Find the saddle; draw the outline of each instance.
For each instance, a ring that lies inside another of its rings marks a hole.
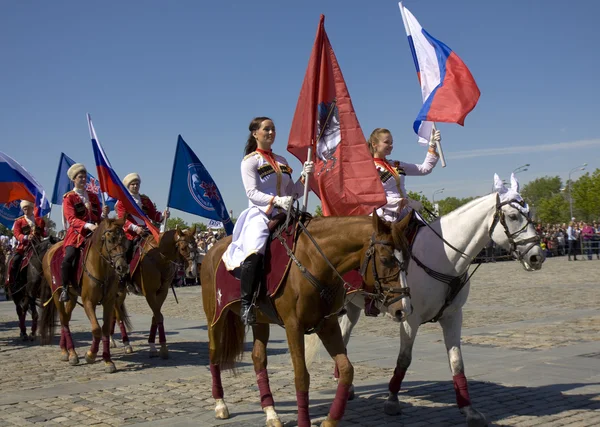
[[[16,281],[20,275],[27,267],[33,253],[33,250],[30,245],[26,251],[23,256],[19,270],[16,278],[11,276],[12,270],[12,265],[14,260],[15,254],[11,256],[6,266],[7,270],[5,285],[7,286],[11,283],[16,283]]]
[[[84,265],[91,243],[91,239],[87,239],[82,247],[79,248],[80,252],[76,264],[76,268],[72,269],[72,275],[70,279],[70,283],[73,289],[79,294],[81,293],[80,284],[84,269]],[[52,255],[50,263],[52,280],[51,287],[53,293],[62,286],[62,280],[61,265],[64,258],[64,248],[61,243],[61,247],[56,250]]]
[[[277,314],[272,302],[289,270],[291,261],[284,247],[277,237],[276,233],[280,233],[289,248],[295,250],[296,234],[296,222],[292,221],[286,226],[285,222],[286,214],[279,214],[272,218],[268,225],[270,236],[263,262],[257,300],[258,308],[275,323],[282,324],[281,320]],[[221,259],[217,267],[215,284],[216,310],[211,326],[218,322],[225,308],[240,300],[240,267],[229,272]]]

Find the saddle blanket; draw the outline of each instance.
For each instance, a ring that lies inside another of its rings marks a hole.
[[[274,297],[287,274],[292,260],[288,256],[286,250],[277,237],[271,237],[264,259],[264,269],[262,269],[261,284],[266,287],[267,296]],[[216,308],[214,317],[211,326],[218,322],[224,309],[230,305],[240,300],[240,290],[239,267],[229,272],[221,259],[217,267],[215,288]],[[294,235],[295,225],[290,225],[282,234],[289,248],[294,249]]]
[[[52,280],[51,287],[53,293],[60,287],[62,286],[62,280],[61,265],[64,258],[64,249],[62,246],[64,242],[58,242],[61,246],[55,250],[50,263]],[[77,268],[72,270],[74,275],[71,278],[70,283],[78,293],[80,288],[79,284],[81,281],[84,269],[83,267],[90,245],[91,239],[88,239],[80,250],[80,253],[77,262]]]

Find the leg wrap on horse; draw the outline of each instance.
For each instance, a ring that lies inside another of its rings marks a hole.
[[[94,336],[93,335],[92,344],[90,350],[93,354],[97,354],[99,350],[99,346],[100,342],[101,339]]]
[[[164,326],[164,322],[163,324],[162,322],[157,324],[159,337],[159,343],[162,344],[166,343],[166,338]]]
[[[338,383],[338,385],[335,397],[329,413],[329,419],[337,421],[343,417],[348,399],[350,389],[351,385],[346,384]]]
[[[406,369],[403,369],[395,368],[393,377],[390,381],[389,385],[389,389],[390,393],[396,394],[400,391],[401,385],[406,373]]]
[[[155,323],[151,325],[150,333],[149,334],[148,343],[155,343],[156,336],[158,325]]]
[[[212,397],[215,399],[223,399],[224,394],[223,389],[221,378],[221,373],[219,365],[210,364],[210,370],[212,378]]]
[[[259,390],[261,403],[261,407],[264,408],[268,406],[274,406],[274,402],[271,390],[270,389],[269,380],[268,376],[267,369],[263,369],[256,372],[257,383]]]
[[[308,391],[304,392],[297,391],[296,394],[297,398],[298,412],[298,419],[297,423],[298,427],[311,427],[309,412],[309,395]]]
[[[74,349],[74,345],[70,331],[69,326],[63,326],[63,332],[65,336],[65,342],[67,350],[72,350]]]
[[[106,363],[111,361],[110,348],[110,337],[106,336],[102,336],[103,351],[102,355],[103,359]]]
[[[123,343],[128,343],[129,341],[128,335],[127,332],[125,325],[123,321],[120,321],[119,324],[121,334]],[[114,326],[113,329],[114,331]]]
[[[65,332],[63,328],[61,328],[61,334],[60,341],[59,345],[61,349],[66,349],[66,337]]]
[[[468,389],[468,385],[467,380],[463,372],[459,374],[454,376],[453,377],[454,388],[456,395],[456,399],[458,407],[461,408],[471,405],[471,402]]]
[[[20,306],[16,306],[16,309],[19,321],[19,326],[21,333],[22,334],[26,334],[26,327],[25,323],[26,317],[26,311],[23,310]]]

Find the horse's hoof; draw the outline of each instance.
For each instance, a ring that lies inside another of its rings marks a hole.
[[[328,418],[323,421],[321,425],[321,427],[337,427],[338,425],[338,421],[332,420],[329,419],[329,415]]]
[[[385,414],[393,416],[401,414],[401,407],[397,397],[395,396],[390,396],[384,403],[384,412]]]
[[[215,418],[220,419],[228,419],[230,416],[227,406],[224,401],[223,399],[216,399],[215,410]]]
[[[263,410],[266,415],[266,427],[283,427],[283,425],[273,406],[268,406],[264,408],[263,409]]]
[[[165,360],[169,359],[169,355],[167,346],[166,345],[162,345],[160,351],[160,358],[164,360]]]
[[[110,347],[113,348],[117,348],[117,343],[114,339],[114,338],[111,337],[110,340]]]
[[[60,360],[65,362],[69,361],[69,353],[65,350],[64,349],[61,353],[61,355]]]
[[[133,350],[131,345],[129,344],[128,343],[125,347],[125,352],[126,354],[130,354],[133,353]]]
[[[348,401],[356,399],[355,398],[355,389],[353,383],[350,387],[348,397]]]
[[[34,340],[35,342],[36,336],[36,335],[32,333],[29,336],[29,341],[33,342]]]
[[[24,341],[24,342],[29,340],[29,338],[27,334],[28,333],[21,333],[21,335],[20,336],[22,341]]]
[[[150,350],[149,353],[149,357],[151,358],[155,358],[159,356],[158,351],[156,350]]]
[[[70,355],[68,360],[70,365],[73,366],[78,365],[79,363],[79,359],[77,355],[78,354],[72,353],[74,354]]]
[[[480,412],[476,410],[471,406],[461,408],[461,412],[466,416],[467,427],[484,427],[489,426],[486,417]]]
[[[106,373],[114,373],[117,371],[116,367],[112,361],[110,362],[105,362],[105,369],[104,369]]]
[[[85,360],[87,364],[91,364],[95,363],[96,358],[97,354],[95,354],[90,351],[87,351],[85,355]]]

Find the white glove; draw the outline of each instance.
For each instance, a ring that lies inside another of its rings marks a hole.
[[[306,177],[308,174],[312,174],[314,171],[314,162],[312,161],[306,161],[303,166],[302,176]]]
[[[293,200],[292,196],[275,196],[274,201],[274,206],[277,207],[281,208],[285,210],[289,210]]]
[[[97,227],[98,226],[92,223],[86,223],[84,227],[84,228],[89,230],[93,232]]]
[[[422,203],[420,201],[411,199],[408,202],[408,206],[411,208],[416,211],[420,211],[423,207]]]
[[[433,132],[431,138],[429,142],[429,147],[433,147],[431,148],[437,147],[436,143],[441,141],[441,133],[439,130],[435,130],[435,132]]]

